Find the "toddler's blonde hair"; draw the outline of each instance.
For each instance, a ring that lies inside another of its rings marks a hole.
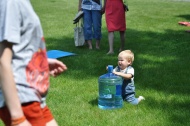
[[[121,51],[118,56],[124,56],[127,60],[131,62],[131,66],[134,60],[134,53],[130,50],[123,50],[125,51]]]

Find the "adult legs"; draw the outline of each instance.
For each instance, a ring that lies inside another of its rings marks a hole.
[[[92,50],[92,40],[87,40],[87,42],[90,50],[91,48]]]
[[[108,32],[108,36],[109,46],[109,52],[106,54],[113,54],[114,52],[113,46],[114,38],[114,32]]]
[[[100,49],[100,40],[96,40],[96,49]]]
[[[120,47],[119,52],[123,51],[125,46],[125,31],[120,31],[120,37],[121,43]]]
[[[91,48],[92,50],[92,11],[90,10],[83,9],[84,14],[83,18],[84,28],[84,33],[85,39],[87,42],[90,50]]]
[[[102,17],[102,15],[100,10],[93,10],[92,12],[92,16],[93,30],[93,34],[94,32],[93,36],[96,40],[96,48],[99,49],[100,47],[99,48],[100,44],[100,40],[102,36],[101,31],[101,27],[102,23],[101,25],[102,21],[101,23]]]

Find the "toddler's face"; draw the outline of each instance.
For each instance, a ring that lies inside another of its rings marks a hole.
[[[118,58],[118,66],[119,66],[121,70],[123,70],[129,66],[131,62],[124,57],[125,56],[119,55]]]

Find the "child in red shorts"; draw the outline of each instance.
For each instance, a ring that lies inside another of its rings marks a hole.
[[[47,126],[58,126],[46,104],[46,97],[49,87],[49,75],[56,76],[58,75],[67,69],[66,65],[59,61],[55,59],[48,59],[46,53],[46,48],[42,30],[39,18],[34,11],[29,0],[1,0],[0,3],[0,72],[0,117],[6,126]]]

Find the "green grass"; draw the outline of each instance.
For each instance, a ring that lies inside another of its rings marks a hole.
[[[190,68],[189,64],[190,58],[189,54],[190,50],[190,34],[184,31],[190,29],[190,28],[178,25],[178,21],[190,21],[189,6],[190,8],[190,1],[176,0],[135,0],[137,1],[128,0],[129,10],[127,14],[126,49],[130,49],[134,51],[135,55],[135,61],[133,65],[135,69],[135,76],[136,96],[142,95],[147,99],[137,106],[134,106],[125,102],[123,108],[114,110],[102,110],[97,107],[98,89],[98,77],[106,72],[105,67],[110,64],[117,65],[117,50],[119,50],[120,41],[118,32],[115,33],[115,43],[114,41],[115,54],[107,57],[108,45],[107,33],[104,14],[102,20],[102,29],[103,37],[101,43],[101,50],[95,50],[89,51],[87,47],[75,47],[73,37],[73,29],[75,26],[72,21],[77,11],[78,1],[74,0],[31,0],[35,10],[40,17],[43,28],[48,50],[53,49],[57,49],[76,53],[79,55],[75,56],[62,58],[60,60],[64,62],[69,69],[57,78],[51,78],[51,85],[47,99],[47,103],[54,115],[57,121],[60,126],[135,126],[190,126],[190,111],[189,107],[190,103],[189,93],[190,87],[190,76],[189,72]]]

